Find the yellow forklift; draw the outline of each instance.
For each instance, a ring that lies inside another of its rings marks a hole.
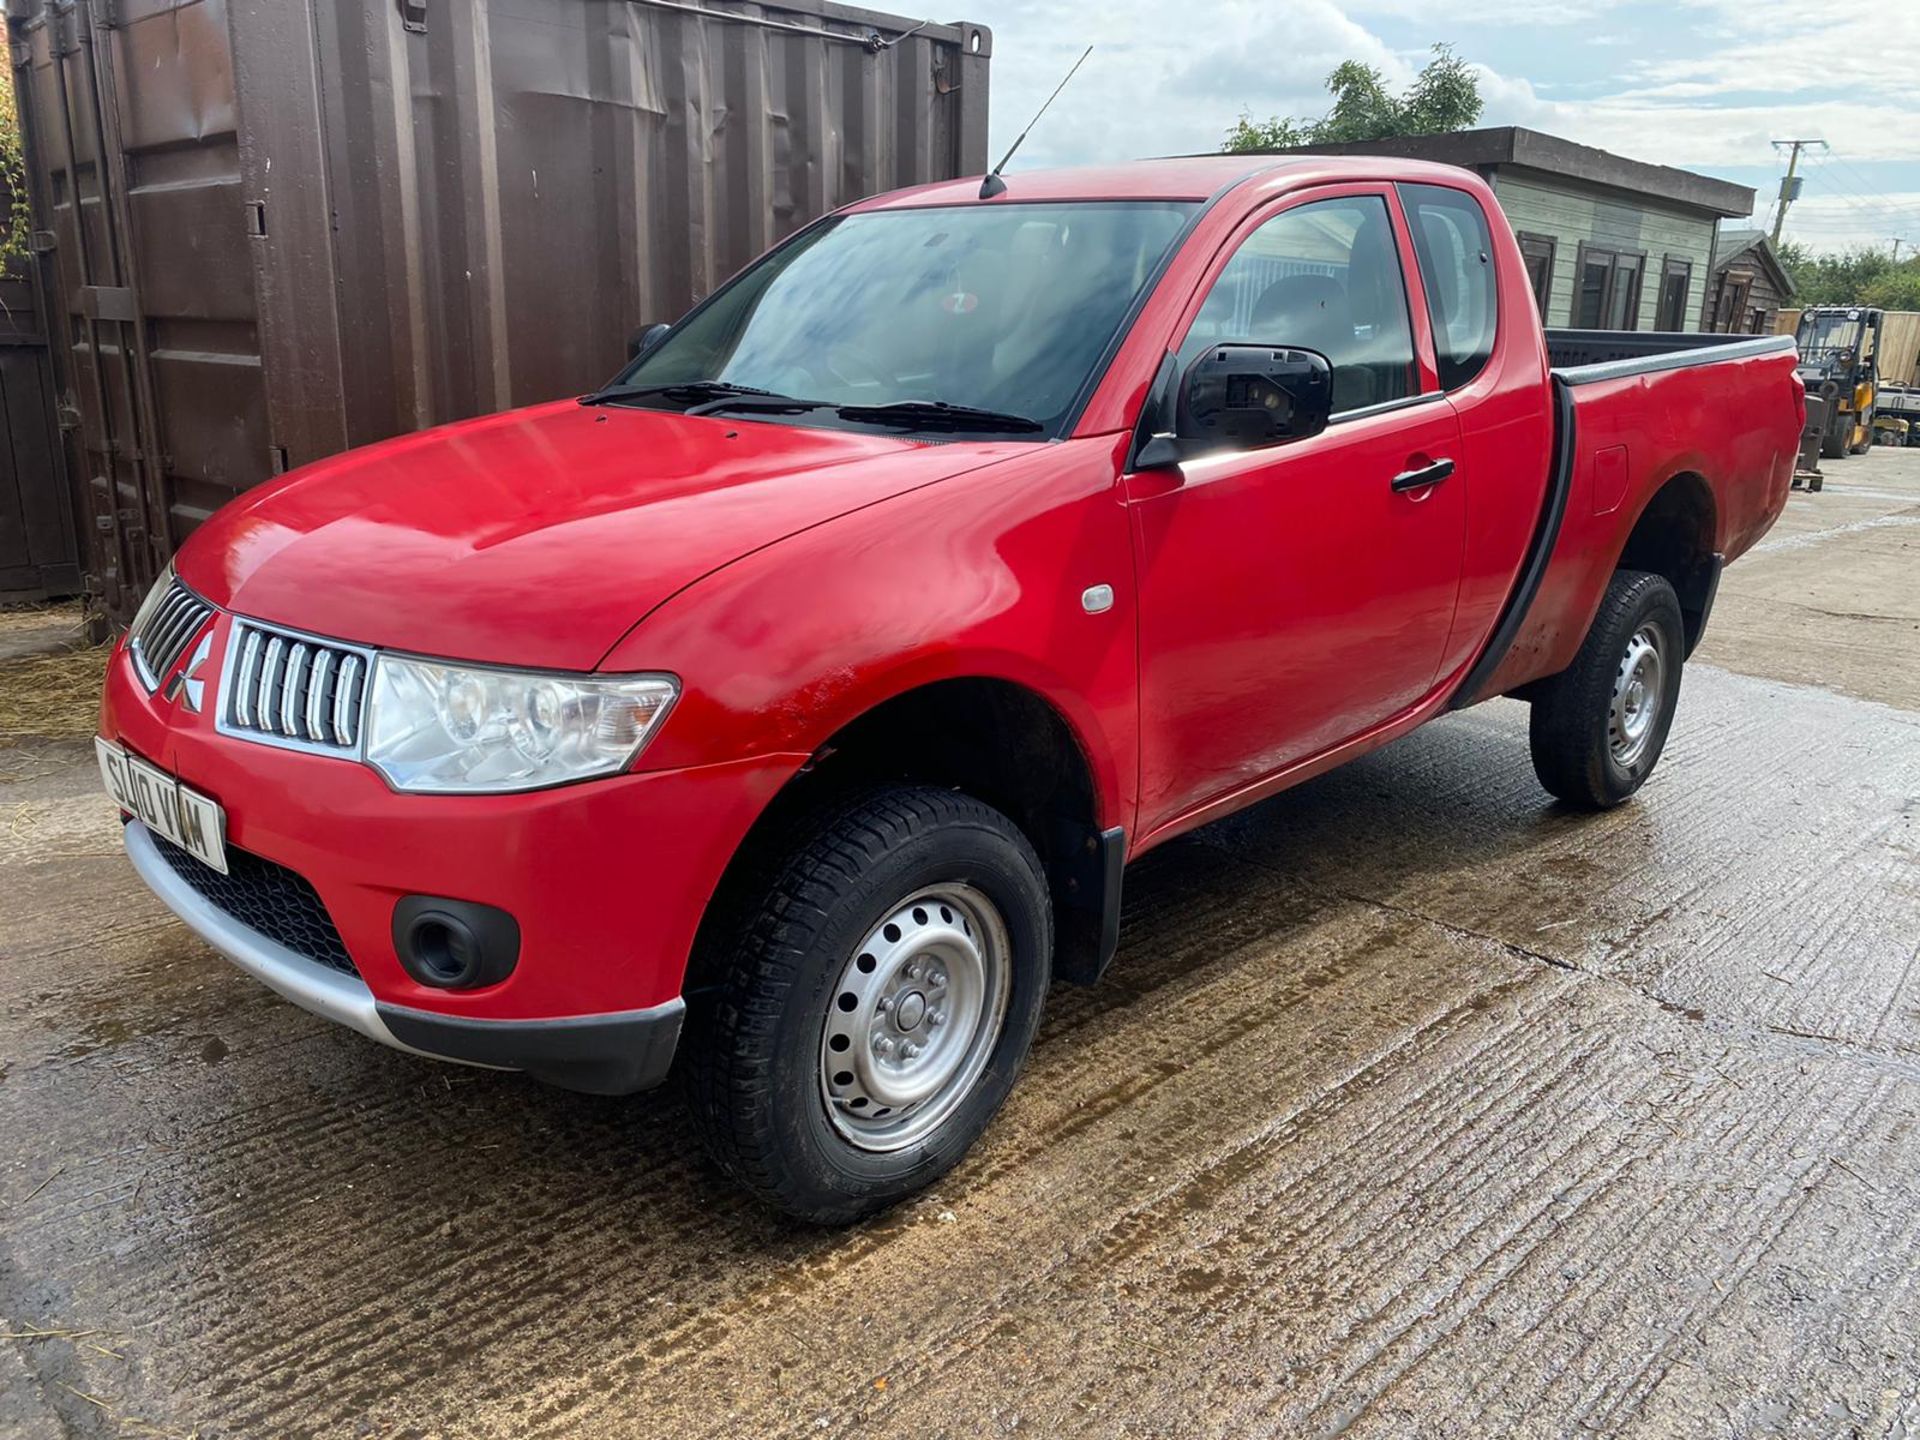
[[[1856,306],[1815,306],[1802,311],[1796,332],[1800,376],[1810,397],[1824,400],[1824,423],[1820,434],[1819,455],[1828,460],[1866,452],[1873,443],[1874,412],[1878,393],[1877,353],[1884,320],[1882,309]]]

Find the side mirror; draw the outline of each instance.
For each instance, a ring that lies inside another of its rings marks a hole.
[[[1209,347],[1191,363],[1179,383],[1172,434],[1155,434],[1135,456],[1138,469],[1165,467],[1211,451],[1258,449],[1319,434],[1330,421],[1332,398],[1332,367],[1325,356],[1312,350],[1244,344],[1222,344]]]
[[[660,342],[670,330],[670,324],[657,322],[645,326],[631,333],[628,340],[628,357],[630,361],[637,359]]]

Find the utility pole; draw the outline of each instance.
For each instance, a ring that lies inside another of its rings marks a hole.
[[[1898,265],[1901,245],[1908,243],[1905,237],[1891,237],[1893,264]]]
[[[1781,183],[1775,219],[1771,238],[1776,247],[1781,241],[1787,210],[1799,196],[1803,182],[1797,178],[1797,165],[1802,149],[1816,145],[1825,150],[1830,148],[1823,139],[1794,139],[1790,140],[1775,140],[1771,142],[1775,150],[1790,149],[1789,168]]]

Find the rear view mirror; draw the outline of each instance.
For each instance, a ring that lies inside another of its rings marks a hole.
[[[672,328],[666,323],[656,322],[645,326],[631,333],[628,340],[628,356],[630,361],[638,358],[659,343]]]
[[[1154,435],[1135,457],[1138,468],[1163,467],[1211,451],[1256,449],[1316,435],[1326,428],[1331,414],[1332,376],[1326,356],[1311,350],[1244,344],[1214,344],[1194,359],[1180,380],[1172,435]]]
[[[1177,433],[1183,438],[1224,448],[1251,449],[1318,434],[1327,426],[1331,409],[1331,367],[1326,357],[1314,351],[1237,344],[1212,346],[1193,361],[1182,380],[1177,415]]]

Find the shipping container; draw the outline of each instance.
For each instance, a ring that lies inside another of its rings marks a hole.
[[[634,329],[679,315],[757,253],[810,219],[873,192],[985,170],[990,31],[974,24],[937,25],[815,0],[759,5],[701,0],[7,0],[34,205],[39,275],[53,342],[65,455],[87,498],[88,586],[105,612],[123,620],[175,545],[231,496],[285,469],[405,430],[591,389],[619,367]]]

